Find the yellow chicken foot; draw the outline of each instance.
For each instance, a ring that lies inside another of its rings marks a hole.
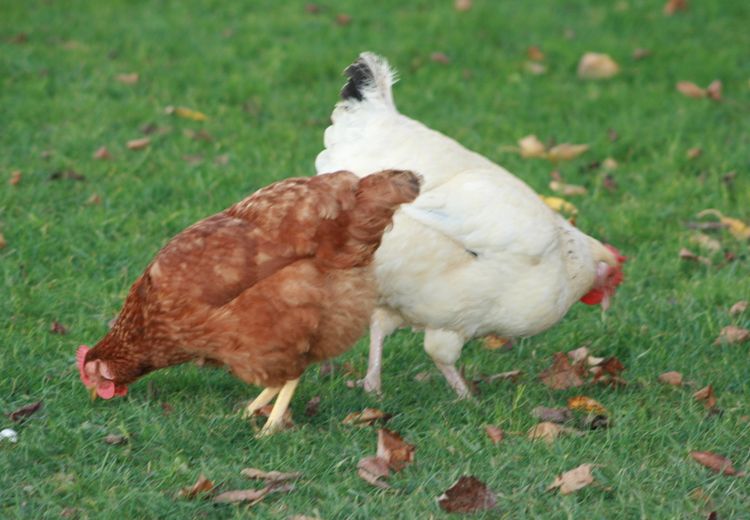
[[[299,382],[299,378],[286,382],[280,391],[277,399],[266,423],[258,435],[260,437],[269,435],[277,432],[283,429],[283,417],[290,403],[292,397]]]
[[[258,410],[272,401],[281,390],[281,387],[270,387],[264,389],[246,408],[243,414],[243,418],[251,418]]]

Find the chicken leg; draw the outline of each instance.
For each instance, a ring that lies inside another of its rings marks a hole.
[[[369,393],[381,394],[381,377],[383,345],[385,338],[395,331],[403,322],[401,317],[382,308],[378,308],[373,313],[370,324],[370,346],[367,372],[361,383],[365,391]]]
[[[243,418],[250,418],[260,409],[272,401],[280,391],[282,387],[270,387],[264,389],[246,408],[243,414]]]
[[[258,435],[260,437],[269,435],[277,432],[283,429],[283,417],[290,403],[292,397],[299,382],[299,378],[286,382],[280,390],[278,396],[268,419]]]
[[[460,399],[466,399],[471,397],[471,393],[465,381],[454,365],[460,356],[462,348],[465,342],[465,338],[452,331],[437,329],[428,329],[425,331],[424,348],[427,353],[433,360],[438,368],[444,376],[451,387],[456,393]]]

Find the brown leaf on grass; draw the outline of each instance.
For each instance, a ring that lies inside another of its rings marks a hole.
[[[208,132],[204,128],[197,131],[190,129],[186,129],[183,131],[183,135],[190,139],[195,141],[212,142],[214,141],[214,137]]]
[[[473,0],[455,0],[454,3],[454,7],[456,11],[463,12],[469,11],[472,8]]]
[[[592,464],[583,464],[578,467],[563,473],[555,478],[553,482],[547,489],[547,491],[559,488],[561,494],[566,495],[579,490],[595,482],[590,470],[595,466]]]
[[[584,433],[576,429],[567,427],[551,422],[544,421],[534,426],[528,431],[528,438],[532,440],[542,440],[549,444],[553,442],[561,435],[569,434],[578,436],[582,436]]]
[[[299,472],[286,472],[272,471],[268,472],[254,468],[246,468],[241,471],[241,475],[252,480],[262,480],[268,483],[275,483],[299,479],[303,474]]]
[[[732,325],[723,328],[720,333],[719,337],[715,340],[714,345],[731,344],[740,344],[750,340],[750,330]]]
[[[195,110],[185,107],[175,107],[170,105],[170,106],[165,107],[164,113],[169,115],[173,114],[180,118],[187,119],[195,121],[205,121],[209,119],[207,115],[199,111]]]
[[[213,163],[219,166],[224,166],[228,164],[230,160],[230,158],[229,154],[223,154],[216,156]]]
[[[587,190],[585,187],[578,185],[568,184],[558,181],[554,180],[549,183],[550,189],[565,196],[578,196],[587,194]]]
[[[613,175],[609,173],[607,173],[602,180],[602,186],[610,192],[616,192],[619,188],[619,186]]]
[[[268,495],[272,493],[289,492],[295,488],[289,484],[271,484],[259,489],[251,489],[227,491],[216,496],[213,500],[214,503],[240,503],[247,502],[251,505],[255,505],[264,499]]]
[[[729,316],[734,316],[742,314],[748,309],[749,303],[745,300],[741,300],[732,305],[729,311]]]
[[[619,165],[618,164],[618,163],[615,159],[611,157],[606,157],[602,163],[602,168],[606,171],[613,171],[617,169]]]
[[[504,430],[495,426],[489,425],[485,427],[485,431],[487,435],[493,443],[493,444],[497,444],[503,440],[505,435]]]
[[[15,186],[19,184],[22,178],[22,172],[19,170],[17,170],[12,172],[9,178],[8,183],[13,186]]]
[[[7,242],[5,238],[1,232],[0,234],[0,249],[2,249],[6,247],[7,246]]]
[[[710,83],[706,89],[706,93],[707,97],[716,101],[720,101],[722,98],[722,82],[719,80],[715,80]]]
[[[575,364],[578,363],[585,363],[589,356],[589,350],[585,345],[580,347],[572,350],[567,353],[568,357],[569,357],[571,362]]]
[[[430,56],[431,61],[438,63],[444,64],[448,64],[452,61],[450,59],[445,53],[441,52],[433,52]]]
[[[92,157],[93,159],[98,160],[110,160],[112,157],[110,153],[106,147],[102,146],[95,151]]]
[[[576,396],[568,399],[568,408],[571,410],[583,411],[589,413],[607,415],[608,411],[605,407],[595,400],[586,396]]]
[[[632,58],[637,61],[640,60],[644,59],[652,54],[652,52],[650,49],[642,48],[637,48],[633,51],[632,56]]]
[[[178,492],[178,496],[181,497],[190,499],[194,498],[200,494],[210,492],[214,487],[213,483],[203,474],[201,474],[192,486],[184,487]]]
[[[691,82],[685,81],[681,81],[676,84],[676,89],[682,94],[688,97],[693,98],[703,98],[707,96],[706,90],[702,88]]]
[[[307,403],[305,407],[305,411],[304,412],[306,416],[311,417],[317,415],[321,400],[321,396],[313,396]]]
[[[529,73],[535,75],[541,75],[547,73],[547,68],[544,64],[537,62],[532,61],[528,61],[524,63],[524,69]]]
[[[542,142],[534,135],[531,135],[524,137],[518,141],[520,154],[522,158],[545,157],[546,155],[546,148]]]
[[[692,451],[690,454],[692,458],[702,465],[717,473],[732,476],[745,476],[745,472],[737,472],[732,463],[728,458],[709,451]]]
[[[287,408],[284,413],[282,417],[282,425],[283,429],[290,429],[294,427],[294,422],[292,416],[291,409]],[[254,416],[257,417],[269,417],[273,408],[274,404],[266,405],[255,411]]]
[[[672,371],[668,371],[658,376],[658,380],[663,383],[668,384],[674,386],[681,386],[683,381],[683,377],[680,372]]]
[[[305,11],[310,14],[316,14],[320,13],[321,9],[321,7],[317,4],[312,3],[308,3],[305,7]]]
[[[116,75],[116,80],[121,83],[127,85],[133,85],[139,82],[139,73],[125,73]]]
[[[173,408],[170,404],[166,402],[162,402],[161,404],[162,412],[164,415],[168,415],[172,413],[173,409]]]
[[[722,227],[726,227],[734,237],[740,240],[745,240],[750,239],[750,227],[741,220],[736,218],[724,216],[721,212],[715,209],[707,209],[697,213],[699,218],[709,215],[717,217]]]
[[[19,44],[24,44],[28,42],[28,34],[24,32],[22,32],[14,35],[9,38],[8,37],[8,42],[14,44],[21,45]]]
[[[349,25],[352,21],[352,16],[348,14],[344,13],[341,13],[336,15],[335,20],[337,25],[341,26],[345,26]]]
[[[577,72],[579,78],[586,79],[604,79],[611,78],[619,72],[619,66],[608,54],[588,52],[584,54],[579,62]]]
[[[54,181],[61,180],[84,181],[86,180],[86,177],[75,170],[70,169],[68,170],[59,170],[54,172],[50,175],[49,179]]]
[[[512,340],[508,338],[501,337],[493,334],[483,337],[483,343],[484,347],[489,350],[496,350],[505,348],[507,346],[512,345]]]
[[[199,154],[186,154],[182,156],[182,158],[185,162],[191,165],[197,165],[203,162],[203,156]]]
[[[562,390],[583,385],[584,381],[580,378],[583,373],[583,367],[579,364],[571,365],[566,355],[560,352],[554,354],[554,360],[552,366],[540,373],[539,377],[547,387],[557,390]]]
[[[104,439],[104,443],[111,445],[120,445],[128,443],[128,438],[126,436],[118,434],[108,434]]]
[[[694,399],[700,402],[703,402],[705,409],[714,409],[717,403],[717,397],[716,399],[712,386],[710,384],[705,387],[699,390],[693,394]]]
[[[96,193],[93,193],[87,198],[86,203],[88,205],[97,205],[101,204],[102,200],[100,196]]]
[[[697,245],[713,252],[719,252],[722,248],[721,243],[717,240],[703,233],[696,233],[691,235],[689,239],[690,243]]]
[[[463,476],[438,498],[438,505],[445,511],[451,513],[470,513],[480,511],[489,510],[495,508],[497,502],[495,494],[481,481],[475,477],[471,476]]]
[[[689,149],[686,153],[686,157],[691,160],[693,160],[701,156],[702,154],[702,149],[698,147],[694,147]]]
[[[679,252],[679,256],[682,260],[689,261],[697,262],[708,266],[712,265],[712,261],[708,258],[700,256],[686,248],[681,248]]]
[[[541,421],[562,424],[572,420],[573,416],[570,410],[566,408],[551,408],[540,406],[533,408],[531,415]]]
[[[668,0],[663,9],[664,14],[670,16],[674,14],[679,11],[683,11],[687,10],[688,6],[688,0]]]
[[[590,369],[590,371],[593,376],[593,382],[615,385],[627,385],[627,382],[619,376],[625,369],[624,365],[619,361],[618,357],[610,356],[594,364]],[[589,361],[593,358],[589,357]]]
[[[53,321],[50,326],[50,333],[54,334],[65,335],[67,334],[68,330],[64,325],[57,321]]]
[[[550,161],[555,162],[566,161],[571,160],[586,152],[589,148],[589,146],[585,144],[577,144],[563,143],[553,147],[547,152],[546,156]]]
[[[40,410],[43,406],[43,401],[38,401],[23,406],[8,414],[8,418],[13,422],[20,422],[28,418],[35,413]]]
[[[386,422],[393,416],[381,410],[373,408],[366,408],[360,412],[353,412],[348,415],[342,420],[342,424],[354,425],[362,427],[373,425],[376,421],[380,421],[384,424]]]
[[[387,462],[381,458],[374,456],[366,457],[360,460],[357,466],[358,470],[358,474],[362,479],[371,484],[382,489],[389,489],[391,486],[382,479],[386,478],[390,475],[390,471]]]
[[[542,61],[545,59],[545,55],[538,46],[531,46],[527,48],[526,53],[529,60],[536,61]]]
[[[138,138],[140,139],[135,139],[128,141],[126,145],[128,149],[133,151],[145,149],[149,146],[151,142],[149,138]]]
[[[414,458],[415,446],[405,442],[399,434],[387,429],[378,429],[378,439],[376,456],[386,461],[389,467],[397,472],[402,470],[405,466],[412,462]]]

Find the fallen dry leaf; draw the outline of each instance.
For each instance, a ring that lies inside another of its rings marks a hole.
[[[602,184],[604,188],[611,192],[614,192],[618,190],[619,186],[617,182],[611,173],[607,173],[602,180]]]
[[[124,84],[129,85],[133,85],[139,82],[139,73],[123,73],[116,76],[117,81]]]
[[[9,419],[13,422],[20,422],[26,419],[38,411],[43,407],[43,401],[38,401],[23,406],[8,414]]]
[[[188,499],[193,498],[202,493],[210,492],[214,487],[213,483],[202,473],[198,478],[196,482],[191,486],[182,488],[178,494],[179,497],[188,498]]]
[[[512,343],[510,339],[502,337],[495,335],[488,335],[483,338],[483,346],[489,350],[497,350],[502,348]]]
[[[594,481],[591,470],[594,466],[593,464],[583,464],[578,467],[563,473],[555,478],[553,482],[547,489],[547,491],[559,488],[561,494],[566,495],[586,487]]]
[[[721,243],[717,240],[703,233],[696,233],[691,235],[689,239],[690,243],[697,245],[713,252],[719,252],[722,248]]]
[[[586,396],[576,396],[568,399],[568,409],[573,410],[584,411],[588,413],[593,413],[607,415],[608,411],[605,407],[595,400]]]
[[[321,396],[315,396],[309,400],[305,407],[305,412],[304,412],[306,416],[311,417],[317,415],[321,400]]]
[[[681,248],[679,252],[679,256],[682,260],[698,262],[708,266],[712,265],[712,261],[708,258],[700,256],[686,248]]]
[[[652,52],[650,49],[642,48],[636,48],[633,52],[631,57],[635,60],[640,60],[644,59],[652,54]]]
[[[685,81],[681,81],[676,84],[676,89],[682,94],[688,97],[695,98],[702,98],[706,97],[706,90],[702,88],[691,82]]]
[[[668,384],[674,386],[681,386],[683,381],[683,377],[680,372],[672,371],[668,371],[658,376],[658,380],[663,383]]]
[[[695,159],[701,156],[702,154],[702,149],[698,147],[694,147],[689,149],[686,153],[686,157],[691,160]]]
[[[248,502],[250,506],[256,504],[262,500],[268,495],[272,493],[283,492],[289,492],[293,490],[293,486],[288,484],[272,484],[259,489],[251,489],[227,491],[216,496],[213,500],[214,503],[237,503]]]
[[[67,334],[68,330],[64,325],[57,321],[53,321],[50,326],[50,333],[54,334],[65,335]]]
[[[588,347],[582,346],[578,348],[571,350],[567,354],[570,359],[572,363],[585,363],[589,356],[589,352]]]
[[[607,171],[613,171],[617,169],[619,165],[618,164],[618,163],[615,159],[611,157],[606,157],[602,163],[602,168]]]
[[[578,196],[587,194],[587,190],[584,186],[568,184],[558,181],[554,180],[549,183],[550,189],[565,196]]]
[[[576,429],[567,427],[551,422],[545,421],[534,426],[529,430],[527,435],[530,440],[542,440],[549,444],[551,444],[559,436],[569,434],[579,436],[585,435],[584,433]]]
[[[550,161],[555,162],[566,161],[571,160],[586,152],[589,148],[589,146],[585,144],[575,144],[563,143],[553,147],[547,152],[546,156]]]
[[[299,479],[303,474],[299,472],[286,472],[272,471],[268,472],[254,468],[246,468],[241,471],[241,475],[252,480],[262,480],[268,483],[275,483]]]
[[[150,145],[150,138],[138,138],[140,139],[135,139],[128,141],[126,145],[128,149],[133,150],[140,150],[144,149]]]
[[[688,0],[668,0],[663,9],[664,14],[670,16],[674,14],[679,11],[683,11],[687,10],[688,4]]]
[[[360,412],[354,412],[349,414],[342,420],[342,424],[355,425],[364,427],[373,425],[377,421],[386,422],[393,416],[381,410],[373,408],[366,408]]]
[[[740,344],[750,340],[750,330],[731,325],[723,328],[720,333],[719,337],[715,340],[714,345],[731,344]]]
[[[524,69],[529,73],[535,75],[541,75],[546,73],[547,68],[544,64],[537,62],[532,61],[528,61],[524,63]]]
[[[731,461],[727,458],[709,451],[692,451],[690,454],[692,458],[702,465],[710,469],[714,472],[730,476],[744,476],[745,472],[737,472]]]
[[[741,300],[732,305],[729,311],[730,316],[734,316],[742,314],[748,309],[749,303],[745,300]]]
[[[627,382],[619,375],[626,369],[616,356],[611,356],[601,360],[591,357],[588,358],[589,364],[594,365],[590,368],[590,372],[593,376],[593,382],[615,385],[627,385]]]
[[[75,170],[70,169],[68,170],[59,170],[54,172],[50,175],[49,179],[54,181],[61,180],[84,181],[86,180],[86,177]]]
[[[552,365],[541,373],[539,377],[545,385],[552,389],[561,390],[580,386],[584,383],[581,377],[583,368],[579,365],[571,365],[566,355],[560,352],[554,354],[554,360]]]
[[[728,228],[731,234],[736,238],[740,240],[750,239],[750,227],[741,220],[731,217],[726,217],[719,211],[715,209],[707,209],[700,212],[697,216],[701,218],[707,215],[717,216],[722,226]]]
[[[6,247],[7,246],[7,242],[2,233],[0,233],[0,249],[2,249]]]
[[[108,434],[104,439],[104,443],[111,445],[120,445],[128,443],[128,438],[126,436],[118,434]]]
[[[586,79],[604,79],[612,77],[619,72],[619,66],[608,54],[588,52],[584,54],[579,62],[577,72],[579,78]]]
[[[179,107],[167,106],[165,109],[165,113],[169,115],[173,114],[181,118],[187,119],[195,121],[204,121],[208,120],[208,116],[205,114],[199,111],[184,107]]]
[[[19,170],[17,170],[12,172],[9,178],[8,183],[13,186],[15,186],[19,184],[21,180],[22,176],[22,172]]]
[[[438,63],[445,64],[449,64],[451,60],[450,59],[445,53],[439,52],[435,52],[430,55],[431,62],[432,61]]]
[[[526,54],[528,58],[533,61],[543,61],[545,58],[545,54],[536,46],[531,46],[527,48]]]
[[[546,157],[546,148],[542,142],[534,135],[530,135],[525,137],[524,137],[518,141],[520,153],[521,157],[525,158],[542,157]]]
[[[203,156],[199,154],[187,154],[182,156],[182,159],[186,162],[191,165],[195,165],[199,164],[203,162]]]
[[[473,0],[455,0],[454,3],[454,7],[456,11],[463,12],[469,11],[472,7]]]
[[[539,406],[532,410],[532,416],[541,421],[562,424],[572,420],[573,416],[571,412],[568,408],[551,408]]]
[[[414,458],[415,446],[405,442],[399,434],[387,429],[379,429],[376,456],[386,461],[390,468],[397,472],[402,470],[405,466],[412,462]]]
[[[372,456],[370,457],[366,457],[360,460],[357,466],[358,470],[358,474],[362,479],[371,484],[382,489],[388,489],[392,486],[380,479],[386,478],[390,475],[390,471],[386,461],[376,456]]]
[[[344,13],[341,13],[336,15],[335,19],[336,23],[340,26],[345,26],[349,25],[352,21],[352,16],[348,14]]]
[[[501,428],[491,425],[487,425],[489,426],[485,426],[485,431],[487,435],[494,444],[501,442],[504,438],[504,432]]]
[[[706,89],[706,93],[707,97],[716,101],[720,101],[722,97],[722,82],[719,80],[715,80],[710,83]]]
[[[438,498],[438,505],[445,511],[451,513],[469,513],[493,509],[496,505],[496,496],[484,483],[475,477],[471,476],[463,476]]]
[[[92,157],[97,160],[108,160],[112,158],[111,154],[110,153],[106,147],[102,146],[95,151]]]
[[[703,402],[705,409],[712,409],[716,406],[717,402],[712,386],[710,384],[705,387],[699,390],[693,394],[694,399],[700,402]]]

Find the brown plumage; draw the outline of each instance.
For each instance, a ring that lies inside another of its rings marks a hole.
[[[286,408],[297,380],[310,363],[334,357],[349,349],[365,330],[377,297],[371,264],[374,253],[398,205],[414,200],[419,193],[419,180],[412,172],[384,171],[361,179],[349,172],[343,171],[315,177],[286,179],[262,189],[224,211],[200,221],[177,235],[161,250],[132,287],[113,328],[93,349],[79,348],[79,370],[84,384],[105,398],[124,394],[129,383],[154,370],[192,360],[204,360],[228,366],[234,375],[248,383],[267,387],[249,408],[248,413],[268,403],[285,386],[275,408]],[[278,427],[280,418],[272,415],[265,427],[269,431]]]

